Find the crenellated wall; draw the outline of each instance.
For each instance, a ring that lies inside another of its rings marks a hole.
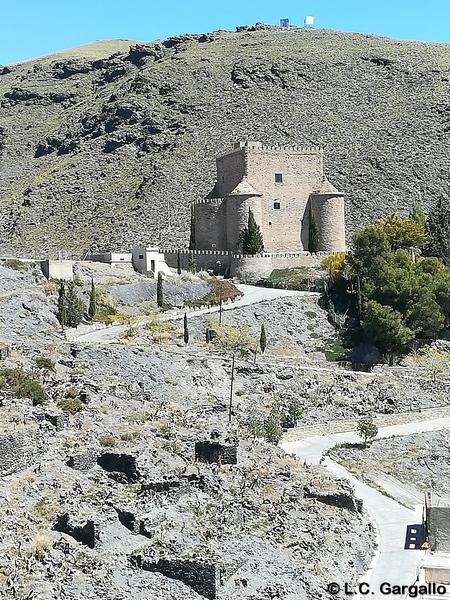
[[[324,176],[323,163],[323,152],[320,147],[306,146],[266,146],[258,142],[249,141],[236,143],[232,151],[217,158],[217,180],[213,193],[221,198],[210,198],[193,203],[193,229],[196,249],[221,249],[237,252],[241,230],[247,225],[249,210],[253,213],[262,233],[265,252],[300,251],[307,250],[309,245],[309,212],[311,206],[319,232],[320,249],[324,251],[345,251],[345,234],[344,201],[342,195],[330,185]],[[328,197],[321,192],[324,182],[337,194]]]

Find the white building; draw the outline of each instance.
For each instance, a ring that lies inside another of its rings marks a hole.
[[[165,276],[173,276],[174,274],[166,262],[164,254],[161,253],[158,248],[145,246],[138,246],[133,248],[132,253],[132,265],[137,272],[155,277],[157,277],[160,272]]]
[[[110,264],[112,266],[119,264],[127,264],[131,265],[132,261],[132,252],[113,252],[109,251],[104,253],[94,254],[88,256],[88,260]]]

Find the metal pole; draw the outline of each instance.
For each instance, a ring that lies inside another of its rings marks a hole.
[[[233,391],[234,379],[235,359],[235,355],[233,352],[232,361],[231,380],[230,393],[229,412],[229,416],[228,423],[231,424],[232,418],[232,411]]]

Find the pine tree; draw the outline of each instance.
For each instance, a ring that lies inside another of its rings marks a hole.
[[[248,224],[241,233],[239,245],[243,254],[253,255],[262,252],[264,249],[263,239],[260,228],[256,222],[252,211],[249,209]]]
[[[184,343],[187,344],[188,344],[189,340],[189,335],[188,322],[187,315],[185,312],[184,317]]]
[[[177,252],[177,271],[178,275],[181,275],[181,253],[179,249]]]
[[[308,249],[310,253],[315,253],[319,251],[319,236],[317,227],[311,207],[310,206],[309,215],[309,240]]]
[[[75,327],[79,325],[83,318],[84,312],[84,306],[82,301],[79,297],[75,288],[75,284],[71,281],[68,285],[66,297],[67,306],[66,311],[66,323],[68,327]]]
[[[64,281],[61,281],[59,288],[58,295],[58,303],[57,318],[63,328],[67,325],[67,305],[66,290]]]
[[[94,320],[96,312],[97,308],[96,295],[96,291],[93,278],[91,280],[91,288],[89,297],[89,301],[88,314],[90,320]]]
[[[262,353],[264,354],[267,346],[267,342],[265,329],[264,322],[261,326],[260,339],[260,348]]]
[[[439,258],[448,266],[450,266],[450,201],[446,198],[440,197],[430,211],[426,223],[427,244],[424,253],[428,256],[434,256]]]
[[[164,303],[163,290],[163,280],[162,273],[160,272],[158,273],[157,282],[157,303],[158,307],[162,308]]]

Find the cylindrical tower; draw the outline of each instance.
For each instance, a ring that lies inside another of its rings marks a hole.
[[[311,194],[311,204],[312,212],[319,234],[319,250],[326,252],[346,252],[345,229],[345,211],[344,194],[340,192],[325,178],[320,189]]]
[[[196,200],[192,206],[192,235],[191,237],[192,249],[203,250],[226,250],[226,236],[223,199],[215,198],[208,198],[206,199]]]
[[[257,191],[250,185],[248,181],[244,178],[236,187],[233,191],[228,194],[225,199],[226,209],[227,250],[234,251],[238,250],[241,233],[248,224],[249,212],[251,210],[256,222],[259,226],[262,233],[262,209],[261,198],[262,194]]]

